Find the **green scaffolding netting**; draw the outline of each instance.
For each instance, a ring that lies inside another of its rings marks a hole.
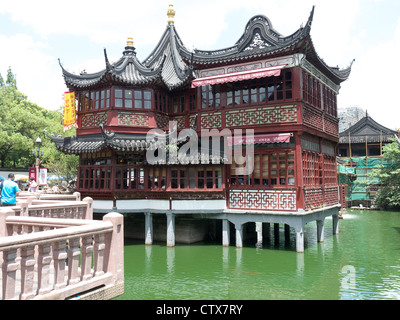
[[[367,200],[371,199],[371,193],[370,184],[379,184],[379,178],[372,178],[371,174],[374,169],[380,166],[390,166],[390,163],[380,158],[358,157],[354,157],[343,160],[346,163],[352,163],[353,167],[337,164],[338,179],[340,184],[346,184],[346,200]]]

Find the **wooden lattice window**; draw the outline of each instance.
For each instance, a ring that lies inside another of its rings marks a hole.
[[[230,167],[230,185],[237,187],[258,187],[285,186],[293,186],[295,183],[295,161],[294,152],[290,151],[276,151],[278,152],[264,151],[261,150],[256,152],[253,157],[247,156],[245,160],[242,156],[233,156],[232,163]],[[251,163],[253,160],[253,170],[251,170],[252,166]]]

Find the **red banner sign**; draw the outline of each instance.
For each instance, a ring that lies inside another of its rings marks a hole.
[[[191,87],[194,88],[200,86],[211,85],[231,82],[240,81],[273,76],[280,76],[281,70],[285,65],[276,66],[264,68],[250,70],[237,72],[226,74],[211,76],[204,77],[193,80]]]
[[[228,146],[236,145],[251,144],[275,143],[289,143],[290,141],[291,133],[282,133],[278,134],[267,134],[248,136],[232,137],[228,137]]]

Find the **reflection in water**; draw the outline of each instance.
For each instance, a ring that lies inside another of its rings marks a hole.
[[[224,247],[219,243],[209,243],[186,245],[178,245],[172,248],[166,247],[165,243],[145,245],[140,242],[125,242],[125,294],[117,299],[332,299],[400,299],[400,234],[397,229],[400,225],[400,214],[393,212],[352,212],[355,218],[347,219],[347,214],[340,222],[340,235],[332,235],[332,223],[325,222],[325,242],[318,243],[316,237],[316,223],[307,224],[305,230],[305,251],[302,255],[295,252],[295,237],[293,233],[286,242],[282,228],[279,243],[275,243],[273,236],[269,242],[264,235],[262,245],[255,246],[257,239],[245,244],[243,248],[238,249],[234,246]]]
[[[175,247],[168,247],[166,248],[167,252],[167,270],[170,274],[174,272],[175,262]]]

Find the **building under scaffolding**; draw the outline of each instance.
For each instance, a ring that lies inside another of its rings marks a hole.
[[[374,207],[374,201],[377,190],[378,191],[380,184],[379,178],[372,176],[372,171],[381,166],[385,166],[389,165],[384,161],[382,157],[379,156],[375,157],[355,157],[343,159],[337,164],[338,172],[338,180],[340,184],[345,186],[345,195],[346,207],[362,206],[368,208]]]
[[[397,133],[397,132],[387,128],[379,124],[367,115],[355,124],[340,134],[339,144],[338,148],[339,154],[339,158],[337,166],[339,184],[346,186],[344,192],[346,207],[361,206],[368,208],[373,207],[376,193],[380,185],[379,179],[371,176],[373,170],[378,167],[389,165],[382,159],[382,149],[385,144],[390,143]]]

